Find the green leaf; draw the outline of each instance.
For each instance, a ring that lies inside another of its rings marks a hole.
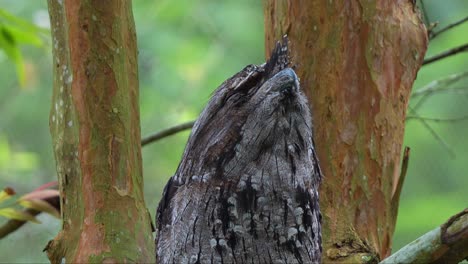
[[[25,68],[21,52],[18,45],[21,44],[28,44],[40,47],[44,45],[44,40],[45,34],[49,34],[49,30],[41,28],[27,21],[15,16],[0,8],[0,49],[4,51],[7,56],[15,63],[16,73],[20,87],[24,87],[26,82],[25,75]]]
[[[40,221],[38,220],[32,215],[28,213],[17,209],[11,208],[4,208],[0,209],[0,215],[5,217],[9,219],[13,219],[23,221],[28,221],[36,223],[40,223]]]
[[[33,199],[31,200],[18,200],[18,202],[21,206],[43,212],[45,212],[59,219],[60,219],[60,212],[54,207],[47,202],[43,200],[37,199]]]
[[[0,25],[0,47],[6,54],[15,64],[16,68],[17,77],[21,87],[24,87],[25,81],[25,68],[22,57],[21,53],[12,34],[9,29],[5,27]]]
[[[20,18],[10,13],[5,10],[0,8],[0,22],[4,22],[4,24],[7,24],[12,25],[25,31],[38,33],[49,34],[49,30],[44,28],[39,27],[34,24]]]
[[[28,44],[33,45],[37,47],[41,47],[44,43],[42,38],[40,38],[38,34],[34,32],[26,31],[22,30],[19,28],[13,26],[9,26],[7,27],[9,31],[9,32],[16,42],[16,43],[21,44]]]
[[[12,188],[8,187],[6,188],[0,192],[0,202],[6,201],[7,200],[12,197],[15,193],[15,192]]]

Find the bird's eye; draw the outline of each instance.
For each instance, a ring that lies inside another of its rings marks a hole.
[[[287,85],[282,86],[279,90],[280,93],[284,95],[286,95],[291,94],[291,93],[293,90],[293,86],[291,84],[287,84]]]

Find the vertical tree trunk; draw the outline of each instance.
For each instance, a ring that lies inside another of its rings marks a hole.
[[[95,0],[48,0],[51,21],[54,68],[54,88],[50,124],[60,186],[63,224],[62,230],[46,249],[51,263],[70,262],[78,263],[103,262],[134,262],[143,263],[154,262],[154,246],[149,215],[144,204],[140,141],[136,39],[130,0],[101,1]]]
[[[426,30],[420,19],[415,6],[409,1],[359,1],[355,0],[337,1],[306,0],[302,1],[267,0],[265,6],[266,55],[270,53],[274,43],[284,34],[289,35],[293,64],[297,64],[297,73],[313,107],[315,140],[324,176],[320,194],[323,219],[323,262],[374,262],[387,256],[391,250],[391,240],[394,229],[399,192],[397,187],[400,179],[400,158],[403,140],[406,111],[412,84],[421,65],[427,46]]]

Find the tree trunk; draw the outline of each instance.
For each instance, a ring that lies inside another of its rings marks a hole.
[[[266,55],[270,52],[276,40],[287,34],[291,43],[292,63],[296,65],[301,84],[312,105],[315,128],[314,135],[320,162],[324,176],[320,191],[321,209],[323,216],[323,261],[327,263],[334,262],[374,262],[387,256],[391,251],[391,240],[395,225],[400,188],[400,160],[404,131],[406,110],[412,85],[423,59],[427,45],[426,30],[414,5],[409,1],[327,1],[309,0],[305,1],[267,0],[265,6]]]
[[[149,215],[144,204],[140,141],[136,36],[130,0],[100,1],[96,0],[66,1],[48,0],[51,22],[54,70],[54,88],[52,106],[50,114],[50,126],[59,179],[63,224],[62,229],[53,241],[49,243],[46,249],[52,263],[132,262],[143,263],[154,262],[154,246]]]

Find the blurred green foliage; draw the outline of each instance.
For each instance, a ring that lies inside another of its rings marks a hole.
[[[16,72],[20,86],[24,86],[26,79],[25,67],[19,45],[26,44],[34,45],[38,47],[43,46],[43,38],[50,32],[46,29],[43,29],[18,17],[11,14],[5,10],[0,8],[0,48],[14,63],[16,70]]]
[[[195,119],[209,98],[213,90],[224,80],[248,64],[264,62],[263,25],[262,1],[236,0],[218,1],[214,0],[144,1],[133,1],[133,10],[137,29],[139,54],[141,124],[143,136],[170,126]],[[11,61],[17,61],[0,41],[0,109],[0,187],[13,186],[18,193],[26,193],[46,182],[55,180],[55,167],[48,126],[48,114],[51,103],[52,72],[50,38],[43,39],[43,28],[47,28],[48,20],[46,1],[32,1],[0,0],[0,31],[8,30],[21,57],[21,67]],[[394,241],[395,250],[443,222],[451,215],[467,207],[468,167],[468,122],[426,122],[437,135],[445,141],[450,151],[440,143],[421,120],[411,119],[407,122],[405,145],[411,147],[410,164],[401,199],[399,216]],[[143,151],[146,202],[153,216],[163,187],[168,179],[176,169],[189,132],[184,132],[145,147]],[[0,262],[48,262],[42,250],[47,242],[55,236],[60,226],[60,222],[44,214],[39,217],[42,225],[28,225],[3,240],[0,246]],[[424,117],[449,118],[468,115],[468,80],[462,80],[452,85],[455,89],[430,95],[417,110],[417,115]],[[433,80],[468,70],[468,57],[465,53],[425,66],[419,73],[413,90],[423,87]],[[461,0],[446,2],[425,0],[425,9],[430,21],[440,21],[436,30],[462,18],[468,13],[468,2]],[[442,34],[432,41],[427,56],[433,55],[452,47],[468,42],[468,23]],[[415,97],[410,104],[414,108],[421,97]]]

